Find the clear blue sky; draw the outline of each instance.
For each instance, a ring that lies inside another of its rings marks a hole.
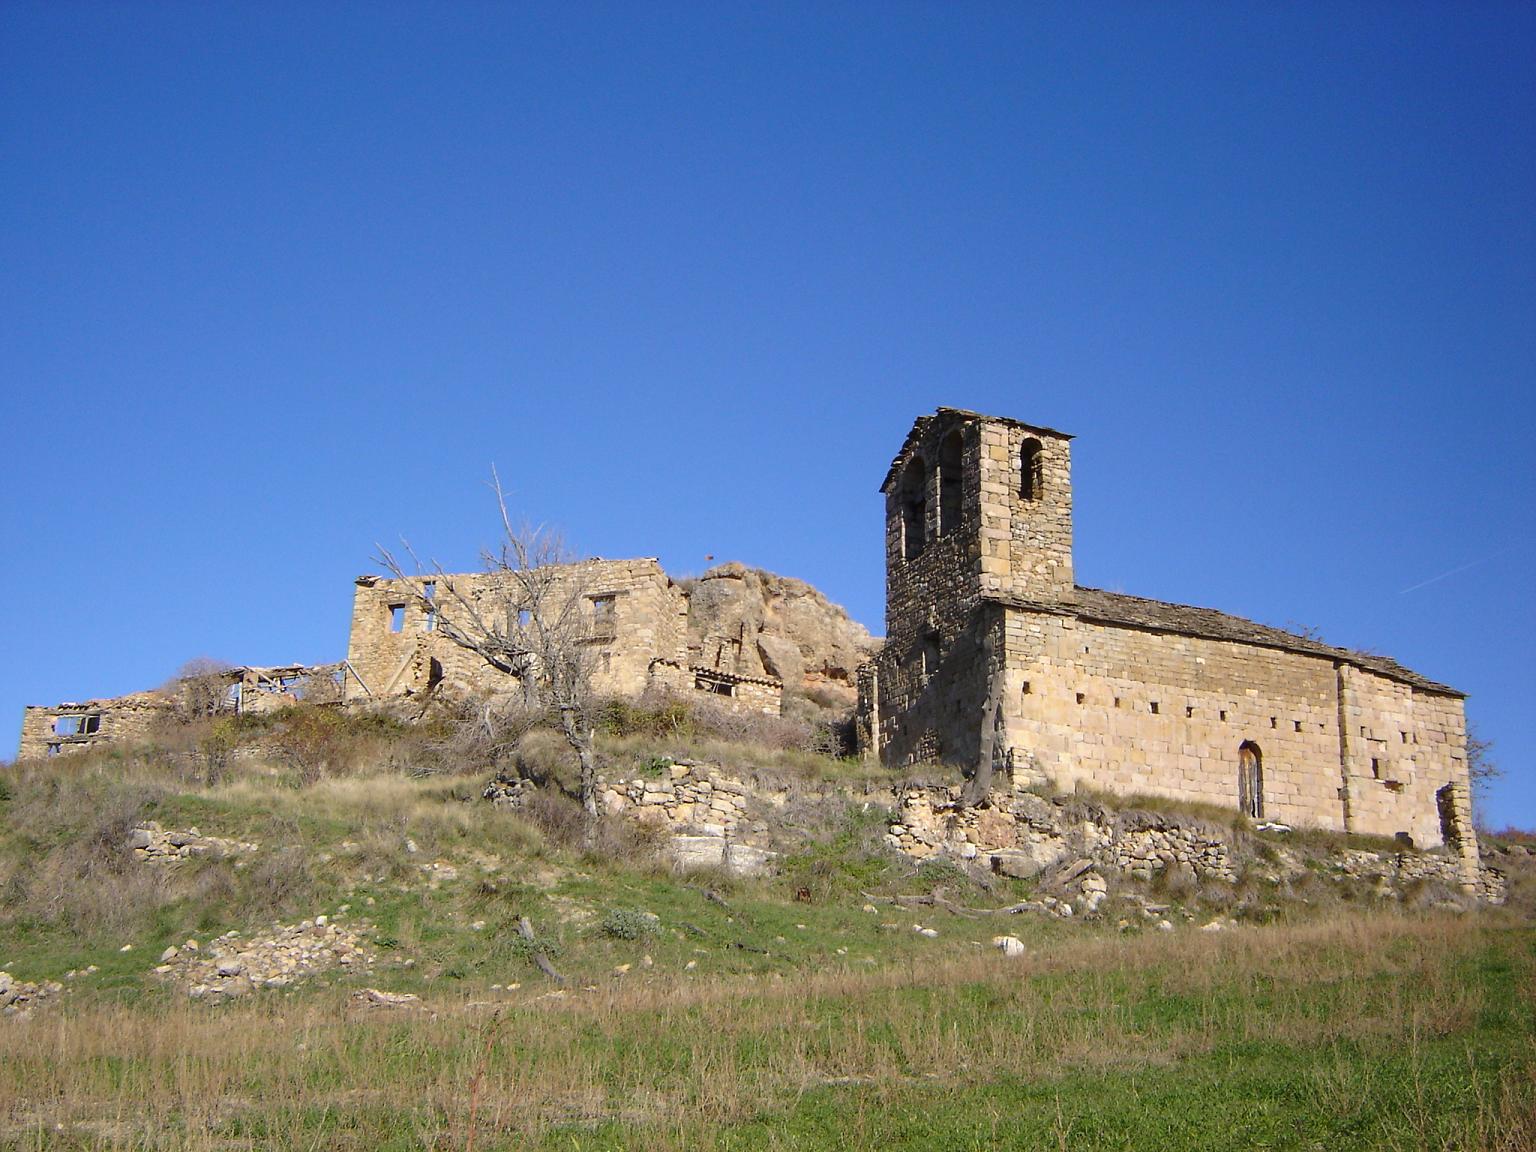
[[[1373,648],[1471,693],[1469,712],[1506,770],[1491,818],[1536,827],[1533,576],[1536,565],[1536,9],[1527,4],[861,5],[30,4],[0,6],[0,540],[11,591],[0,680],[0,722],[19,726],[21,706],[151,687],[196,654],[254,663],[331,660],[344,653],[353,577],[401,534],[449,567],[470,567],[495,528],[484,481],[495,460],[518,505],[596,555],[656,555],[677,575],[731,557],[813,581],[878,633],[883,621],[880,479],[913,418],[941,404],[977,408],[1075,432],[1077,564],[1082,583],[1314,627],[1335,643]]]

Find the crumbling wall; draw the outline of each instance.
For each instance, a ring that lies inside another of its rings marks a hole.
[[[679,658],[683,649],[685,599],[654,559],[595,561],[559,566],[550,602],[561,603],[572,597],[581,598],[593,653],[593,688],[601,695],[639,695],[648,684],[651,662],[658,658]],[[356,581],[347,661],[357,675],[347,678],[347,700],[418,695],[442,683],[461,691],[501,693],[512,689],[509,678],[472,652],[450,641],[437,630],[434,616],[403,580],[364,575]],[[499,573],[440,575],[433,579],[437,613],[464,615],[455,597],[463,596],[482,615],[505,626],[505,613],[517,603],[510,577]]]
[[[112,742],[131,743],[145,739],[155,722],[171,710],[172,701],[160,692],[142,692],[124,696],[25,708],[18,754],[19,758],[40,758],[73,752]]]
[[[708,667],[683,665],[675,660],[658,660],[652,662],[650,685],[680,698],[706,701],[729,711],[751,714],[780,715],[782,708],[782,684],[777,680],[734,675]]]

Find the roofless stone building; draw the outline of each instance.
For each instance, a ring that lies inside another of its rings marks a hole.
[[[859,731],[866,750],[892,766],[934,761],[992,770],[1000,783],[1153,795],[1233,807],[1256,819],[1389,836],[1405,833],[1417,846],[1462,845],[1476,871],[1476,842],[1472,835],[1463,694],[1381,657],[1351,651],[1208,609],[1175,605],[1079,586],[1073,574],[1071,436],[1053,429],[943,407],[917,420],[881,485],[886,501],[886,645],[860,673]]]

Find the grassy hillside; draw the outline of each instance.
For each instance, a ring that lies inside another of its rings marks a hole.
[[[1093,920],[959,913],[906,900],[935,892],[970,910],[999,909],[1031,895],[1031,881],[970,878],[948,862],[917,865],[884,849],[880,792],[787,807],[793,847],[769,879],[672,873],[653,833],[614,819],[589,838],[573,805],[547,785],[527,811],[510,813],[479,799],[493,764],[560,777],[561,750],[538,736],[490,751],[448,728],[302,713],[245,726],[191,725],[149,747],[0,768],[0,966],[18,980],[61,984],[26,1017],[0,1016],[0,1147],[117,1149],[490,1148],[1526,1148],[1536,1143],[1536,936],[1518,898],[1506,909],[1462,915],[1308,888],[1264,895],[1265,923],[1232,923],[1245,904],[1231,893],[1153,892],[1171,928],[1116,912]],[[862,785],[870,770],[820,756],[774,733],[702,731],[685,716],[622,716],[602,744],[612,770],[686,752],[816,785],[828,776]],[[212,954],[227,931],[250,943],[279,924],[304,934],[355,933],[366,959],[232,999],[189,996],[184,963]],[[251,850],[154,864],[134,855],[129,832],[146,821],[257,846]],[[362,988],[417,997],[397,1007],[356,1003]],[[990,945],[999,932],[1019,937],[1026,955],[1008,959]],[[535,965],[536,951],[564,978],[556,983]]]

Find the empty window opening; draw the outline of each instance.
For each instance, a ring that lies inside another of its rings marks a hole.
[[[1193,706],[1186,706],[1185,712],[1186,718],[1194,718],[1195,710]]]
[[[1085,693],[1079,691],[1076,695],[1076,703],[1082,706],[1085,702]]]
[[[1362,738],[1367,736],[1368,732],[1367,726],[1361,725],[1359,730],[1359,734]]]
[[[56,735],[64,736],[93,735],[100,730],[101,714],[76,714],[56,717],[51,728]]]
[[[1019,493],[1022,500],[1033,501],[1040,499],[1043,487],[1043,452],[1041,442],[1037,439],[1032,437],[1025,440],[1021,446],[1020,457],[1020,480]]]
[[[1022,685],[1022,695],[1027,695],[1031,694],[1031,683],[1028,681],[1024,681]]]
[[[1160,713],[1160,704],[1156,701],[1151,701],[1149,707],[1151,713],[1155,715]]]
[[[905,469],[901,483],[900,496],[903,556],[907,559],[913,559],[920,555],[925,545],[927,471],[926,464],[920,456],[914,456]]]
[[[435,688],[444,679],[444,669],[440,659],[430,657],[428,669],[427,687],[429,690]]]
[[[695,680],[695,688],[699,690],[728,697],[735,696],[735,685],[730,682],[706,676],[698,676]]]
[[[531,610],[524,608],[518,611],[517,615],[518,623],[518,627],[522,629],[527,629],[531,623]]]
[[[404,626],[405,604],[391,604],[389,608],[389,630],[396,633],[401,632]]]
[[[1379,758],[1373,757],[1371,760],[1371,765],[1373,778],[1378,779],[1382,779],[1381,764]]]
[[[940,663],[941,653],[939,636],[930,633],[923,639],[919,655],[919,669],[921,677],[925,681],[937,672]]]
[[[1409,734],[1404,730],[1401,734],[1401,742],[1405,744],[1409,743]]]
[[[1123,705],[1120,697],[1115,697],[1113,702],[1115,708],[1119,708]]]
[[[423,583],[422,588],[422,592],[423,598],[430,601],[435,599],[436,589],[436,585],[435,581],[428,581]]]
[[[436,630],[437,624],[437,613],[435,609],[429,609],[424,613],[423,630],[427,632],[432,632]]]
[[[1222,721],[1226,721],[1228,718],[1228,714],[1226,710],[1219,710],[1219,719]]]
[[[48,743],[46,751],[46,755],[51,757],[59,755],[61,751],[61,744],[57,743]]]
[[[1294,726],[1294,731],[1300,733],[1303,729],[1302,721],[1298,720],[1293,722]]]
[[[1239,798],[1240,810],[1252,819],[1263,819],[1264,813],[1262,755],[1258,745],[1250,741],[1244,741],[1239,748]]]
[[[955,529],[961,518],[963,496],[962,479],[963,469],[962,432],[958,428],[948,435],[940,448],[939,467],[939,521],[938,534],[943,537]]]
[[[591,597],[594,633],[604,635],[612,634],[615,628],[617,596],[612,593]]]
[[[1271,728],[1275,730],[1278,726],[1278,721],[1277,717],[1272,716],[1270,719]]]

